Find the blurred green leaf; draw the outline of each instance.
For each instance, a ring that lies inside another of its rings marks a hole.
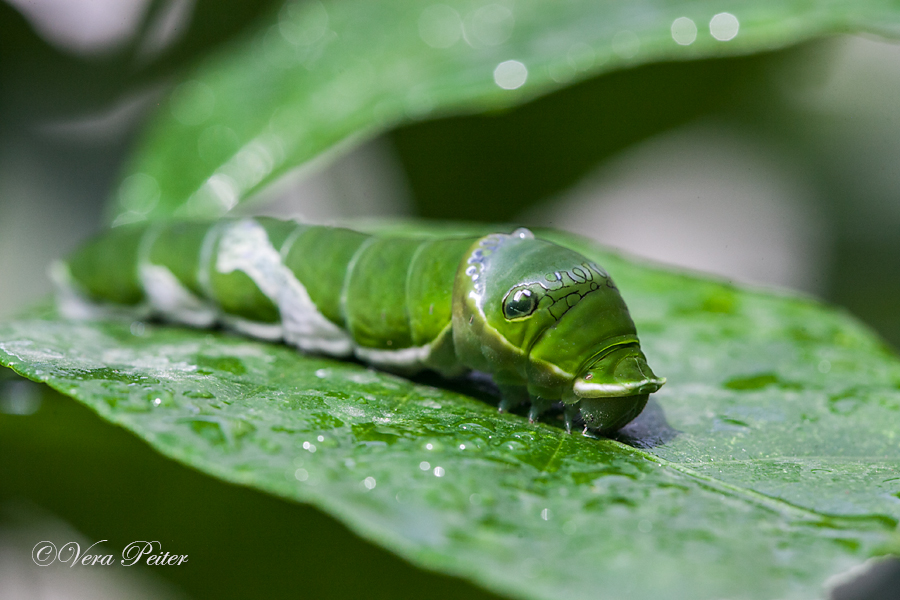
[[[805,299],[754,292],[711,281],[638,265],[561,234],[560,239],[601,263],[612,273],[632,309],[650,362],[670,380],[639,419],[612,441],[565,434],[556,418],[531,426],[523,416],[498,413],[467,386],[403,379],[354,364],[301,355],[286,346],[262,344],[230,335],[127,322],[69,322],[48,311],[0,325],[0,363],[80,400],[105,418],[132,431],[166,455],[219,478],[317,506],[364,537],[425,568],[465,577],[503,595],[526,598],[809,598],[819,593],[826,579],[890,548],[900,514],[900,452],[895,431],[900,413],[900,362],[875,336],[844,314]]]
[[[763,2],[736,1],[726,6],[711,0],[672,2],[653,0],[623,4],[611,0],[480,4],[462,0],[426,6],[405,0],[331,2],[289,2],[261,22],[257,30],[201,64],[166,100],[127,172],[152,176],[159,187],[136,211],[129,200],[127,209],[114,198],[109,210],[110,219],[122,221],[171,216],[213,216],[221,214],[287,170],[321,157],[323,152],[404,123],[442,115],[480,112],[513,106],[598,74],[659,61],[678,61],[767,51],[836,32],[876,30],[888,32],[900,22],[900,6],[883,0]]]
[[[135,33],[122,45],[100,53],[79,54],[61,48],[42,36],[14,5],[0,1],[0,125],[28,128],[31,121],[57,120],[104,111],[136,92],[146,92],[149,87],[181,70],[189,63],[231,38],[262,14],[269,14],[278,0],[202,0],[192,3],[190,19],[180,27],[177,37],[169,46],[148,52],[154,35],[165,23],[167,11],[172,11],[172,3],[161,0],[149,1]]]
[[[530,206],[562,193],[614,155],[653,136],[715,113],[719,121],[736,113],[743,118],[751,118],[756,129],[773,113],[772,98],[780,97],[770,73],[790,52],[781,52],[692,61],[656,63],[608,73],[559,90],[525,104],[500,111],[447,117],[403,125],[389,134],[404,169],[418,215],[430,218],[479,220],[483,222],[516,221]]]

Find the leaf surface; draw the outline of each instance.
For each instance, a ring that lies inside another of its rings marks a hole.
[[[333,0],[286,3],[280,11],[260,20],[251,33],[200,64],[164,101],[132,160],[108,213],[114,223],[169,216],[204,217],[221,215],[288,170],[335,154],[360,140],[397,125],[443,115],[483,112],[513,106],[599,74],[649,63],[757,53],[840,32],[873,31],[896,35],[900,21],[900,5],[882,0],[734,0],[725,4],[717,0],[617,2],[613,0],[524,0],[489,3],[455,0],[430,5],[408,0]]]
[[[569,237],[562,238],[609,269],[629,304],[653,369],[670,380],[639,418],[614,440],[567,435],[555,418],[531,426],[522,415],[500,414],[478,387],[434,380],[412,381],[350,363],[302,355],[285,346],[260,343],[232,335],[126,321],[70,322],[46,310],[0,325],[0,363],[76,398],[107,419],[134,432],[162,453],[216,477],[317,506],[362,535],[421,566],[467,578],[506,596],[524,598],[809,598],[820,594],[826,579],[890,548],[900,514],[900,362],[875,336],[844,313],[801,298],[754,291],[636,264]]]

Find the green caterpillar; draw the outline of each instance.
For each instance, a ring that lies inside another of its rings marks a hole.
[[[267,218],[248,218],[206,222],[168,222],[117,227],[90,242],[51,269],[63,314],[80,317],[117,307],[137,316],[153,316],[196,327],[224,326],[256,338],[285,342],[304,351],[339,357],[354,357],[375,367],[410,375],[427,368],[449,377],[471,369],[489,373],[502,393],[501,411],[529,401],[532,422],[553,403],[562,401],[568,431],[579,416],[587,432],[611,433],[631,421],[666,380],[653,374],[640,347],[635,327],[618,289],[603,269],[575,251],[536,237],[526,229],[480,236],[438,237],[431,235],[371,235],[348,229],[307,225]]]

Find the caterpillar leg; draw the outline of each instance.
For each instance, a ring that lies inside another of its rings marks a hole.
[[[564,405],[564,418],[565,426],[567,433],[571,434],[573,426],[575,420],[580,414],[580,410],[577,405],[569,404]]]
[[[508,412],[529,400],[529,396],[527,390],[524,386],[520,386],[498,385],[501,393],[501,400],[498,407],[500,413]]]
[[[551,407],[552,401],[539,397],[531,397],[531,405],[529,411],[529,421],[533,423],[547,410]]]

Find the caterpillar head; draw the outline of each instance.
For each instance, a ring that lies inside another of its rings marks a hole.
[[[455,282],[453,316],[454,345],[461,360],[471,367],[489,372],[500,386],[526,386],[530,397],[578,406],[587,427],[604,433],[620,428],[642,411],[649,394],[659,389],[666,380],[653,374],[640,348],[634,324],[617,288],[604,270],[579,253],[537,238],[522,228],[509,235],[493,234],[480,239],[468,252]]]

